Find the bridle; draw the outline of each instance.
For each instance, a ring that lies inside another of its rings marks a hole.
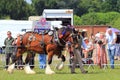
[[[64,27],[61,29],[61,30],[60,34],[58,30],[57,35],[58,40],[57,41],[60,46],[65,46],[66,43],[68,39],[71,35],[72,30],[71,32],[72,29]],[[61,35],[63,37],[58,37]],[[68,34],[68,30],[70,30],[69,32]],[[67,34],[67,35],[66,36],[66,34]]]

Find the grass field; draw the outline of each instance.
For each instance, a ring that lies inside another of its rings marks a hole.
[[[56,71],[56,74],[50,75],[48,75],[44,74],[44,70],[41,70],[37,68],[35,68],[35,70],[37,73],[33,75],[24,74],[26,73],[22,70],[15,70],[14,74],[8,74],[5,70],[1,69],[0,70],[0,80],[120,80],[120,68],[115,68],[114,70],[108,69],[102,70],[97,68],[93,69],[89,69],[88,71],[90,72],[87,74],[80,74],[82,73],[78,70],[80,69],[76,69],[77,74],[70,74],[70,72],[68,68],[66,68],[61,71]]]
[[[77,74],[70,74],[70,70],[69,70],[68,66],[65,66],[63,70],[61,71],[59,71],[55,70],[56,74],[48,75],[44,74],[44,70],[42,70],[36,67],[35,68],[34,70],[36,71],[36,74],[32,75],[29,75],[24,72],[24,70],[15,70],[13,74],[8,74],[7,71],[6,71],[2,68],[0,68],[0,80],[120,80],[120,67],[118,66],[115,67],[115,69],[109,69],[111,68],[104,69],[100,69],[96,66],[95,65],[94,69],[90,68],[87,70],[89,71],[88,74],[81,74],[80,70],[77,68],[76,69]]]
[[[85,66],[85,70],[86,68],[88,71],[88,74],[82,74],[79,68],[76,68],[76,73],[78,74],[71,74],[70,71],[69,67],[66,64],[63,70],[59,71],[58,71],[54,68],[56,67],[52,65],[52,69],[55,70],[56,74],[48,75],[44,74],[44,70],[39,69],[37,65],[34,70],[36,71],[36,74],[32,75],[29,75],[24,72],[24,70],[15,70],[13,74],[8,74],[7,71],[4,70],[2,66],[0,69],[0,80],[120,80],[120,66],[116,65],[118,66],[115,66],[115,69],[110,69],[109,67],[106,69],[99,69],[99,67],[98,66],[94,66],[94,70],[91,66],[89,69],[87,68],[89,67]],[[119,61],[116,61],[116,63],[120,63]],[[38,64],[37,61],[36,64]]]

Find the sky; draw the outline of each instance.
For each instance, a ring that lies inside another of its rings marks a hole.
[[[0,43],[0,47],[4,45],[4,40],[7,36],[6,33],[7,35],[7,31],[11,31],[12,33],[12,37],[14,37],[15,38],[17,34],[20,34],[18,33],[22,34],[26,33],[21,31],[23,29],[32,29],[32,21],[26,21],[16,20],[18,21],[14,20],[0,20],[0,40],[1,38]]]
[[[31,0],[27,0],[25,1],[31,4],[32,3]]]

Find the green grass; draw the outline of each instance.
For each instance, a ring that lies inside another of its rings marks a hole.
[[[36,71],[36,74],[30,75],[27,74],[23,71],[25,70],[15,70],[13,74],[7,74],[9,73],[2,68],[4,67],[0,67],[0,80],[120,80],[120,66],[117,66],[116,64],[115,69],[110,69],[110,67],[109,67],[105,69],[99,69],[99,67],[98,66],[94,66],[94,70],[91,66],[89,69],[88,68],[87,66],[84,66],[84,68],[89,71],[88,72],[88,74],[82,74],[79,68],[76,68],[76,73],[78,74],[71,74],[70,71],[69,67],[66,64],[65,66],[63,70],[59,71],[58,71],[54,68],[56,67],[52,65],[52,68],[56,73],[57,74],[47,75],[44,73],[44,70],[39,69],[37,63],[38,65],[38,61],[36,61],[36,65],[37,65],[34,70]],[[115,63],[120,64],[120,61],[115,61]],[[53,61],[53,64],[57,63],[59,61]],[[2,64],[4,63],[0,63],[0,65]],[[68,62],[65,63],[67,64]]]
[[[80,68],[76,68],[76,70],[77,74],[70,74],[70,68],[69,70],[68,66],[65,66],[63,70],[61,71],[59,71],[55,70],[56,74],[48,75],[44,74],[44,70],[42,70],[36,67],[34,70],[36,71],[36,74],[30,75],[29,73],[29,75],[24,72],[24,70],[15,70],[13,74],[8,74],[7,71],[6,71],[1,68],[0,71],[0,80],[120,80],[120,67],[118,66],[115,67],[115,69],[109,69],[111,68],[104,69],[100,69],[96,66],[95,65],[94,69],[90,68],[88,69],[89,73],[87,74],[82,74],[80,70],[78,69]]]

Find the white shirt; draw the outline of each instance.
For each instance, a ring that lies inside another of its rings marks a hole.
[[[107,32],[106,37],[106,38],[108,42],[108,47],[106,48],[111,49],[115,49],[115,44],[113,44],[114,38],[115,40],[117,36],[116,35],[113,31],[112,34],[113,35],[109,35]]]

